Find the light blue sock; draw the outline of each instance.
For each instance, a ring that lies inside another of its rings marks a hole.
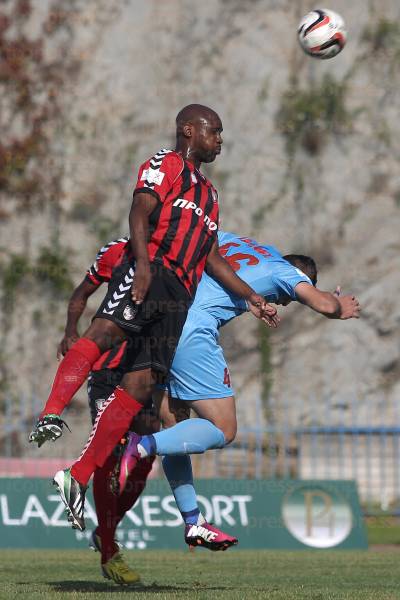
[[[190,456],[186,455],[164,456],[162,460],[163,468],[172,490],[179,510],[186,524],[195,525],[199,525],[203,523],[204,519],[200,513],[198,506],[196,494],[193,484],[192,466]]]
[[[203,453],[209,449],[223,448],[225,445],[225,438],[223,432],[209,421],[205,419],[197,418],[193,418],[181,422],[172,427],[153,434],[156,446],[156,454],[163,456],[168,455],[196,454]]]

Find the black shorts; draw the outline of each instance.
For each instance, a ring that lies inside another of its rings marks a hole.
[[[115,388],[120,382],[123,377],[124,371],[120,369],[103,369],[96,371],[92,371],[89,376],[87,388],[89,400],[89,406],[91,415],[92,423],[94,423],[98,412],[102,407],[104,403],[113,392]],[[157,417],[151,401],[134,417],[131,427],[138,433],[152,433],[159,430],[159,425]]]
[[[124,372],[118,369],[104,369],[96,371],[91,371],[88,378],[87,389],[89,400],[89,405],[92,422],[93,424],[97,414],[98,410],[100,410],[105,402],[113,392],[115,388],[119,385],[123,376]]]
[[[169,372],[173,358],[187,315],[192,300],[190,294],[175,274],[161,264],[152,263],[151,267],[152,271],[152,280],[147,294],[143,303],[138,306],[134,304],[131,298],[131,287],[134,276],[134,268],[129,264],[121,265],[111,279],[107,293],[95,317],[111,320],[127,332],[128,336],[129,371],[136,371],[150,368],[164,375]]]

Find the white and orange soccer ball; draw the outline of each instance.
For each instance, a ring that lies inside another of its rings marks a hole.
[[[346,43],[347,35],[343,18],[336,12],[326,9],[315,9],[303,17],[299,23],[298,32],[299,43],[306,54],[321,59],[327,59],[332,58],[341,52]]]

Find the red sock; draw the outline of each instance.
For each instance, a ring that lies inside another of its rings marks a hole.
[[[98,521],[98,526],[96,530],[97,535],[101,538],[101,543],[102,563],[106,562],[119,550],[114,541],[116,528],[119,522],[118,513],[118,496],[111,492],[110,485],[110,475],[117,462],[117,457],[113,452],[107,459],[103,466],[96,469],[94,473],[93,482],[93,493]]]
[[[135,467],[130,474],[127,481],[125,489],[118,499],[117,510],[117,524],[121,521],[127,511],[131,509],[143,491],[145,487],[147,479],[156,456],[149,456],[138,461]]]
[[[102,354],[96,343],[87,338],[80,338],[72,347],[68,352],[60,364],[55,377],[50,395],[46,404],[40,415],[41,418],[46,414],[54,414],[61,415],[64,409],[70,402],[75,394],[79,389],[86,379],[93,365]]]
[[[132,397],[124,390],[118,386],[103,406],[99,411],[87,443],[84,448],[81,455],[72,467],[71,473],[74,478],[83,485],[87,484],[96,467],[101,467],[105,462],[122,436],[128,429],[132,418],[144,407]]]
[[[110,490],[110,475],[117,461],[117,457],[112,453],[106,461],[103,467],[97,468],[94,474],[93,485],[93,490],[98,520],[98,527],[96,531],[101,538],[102,556],[101,561],[103,565],[119,550],[115,543],[116,529],[118,525],[128,510],[130,510],[142,492],[145,486],[147,478],[151,470],[155,457],[150,457],[139,460],[129,477],[126,488],[120,497],[113,494]]]

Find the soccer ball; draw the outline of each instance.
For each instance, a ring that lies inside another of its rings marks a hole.
[[[338,54],[343,48],[346,42],[347,34],[346,34],[344,21],[341,16],[333,11],[326,9],[315,9],[303,17],[299,23],[298,34],[299,43],[306,54],[321,59],[327,59],[332,58]]]

